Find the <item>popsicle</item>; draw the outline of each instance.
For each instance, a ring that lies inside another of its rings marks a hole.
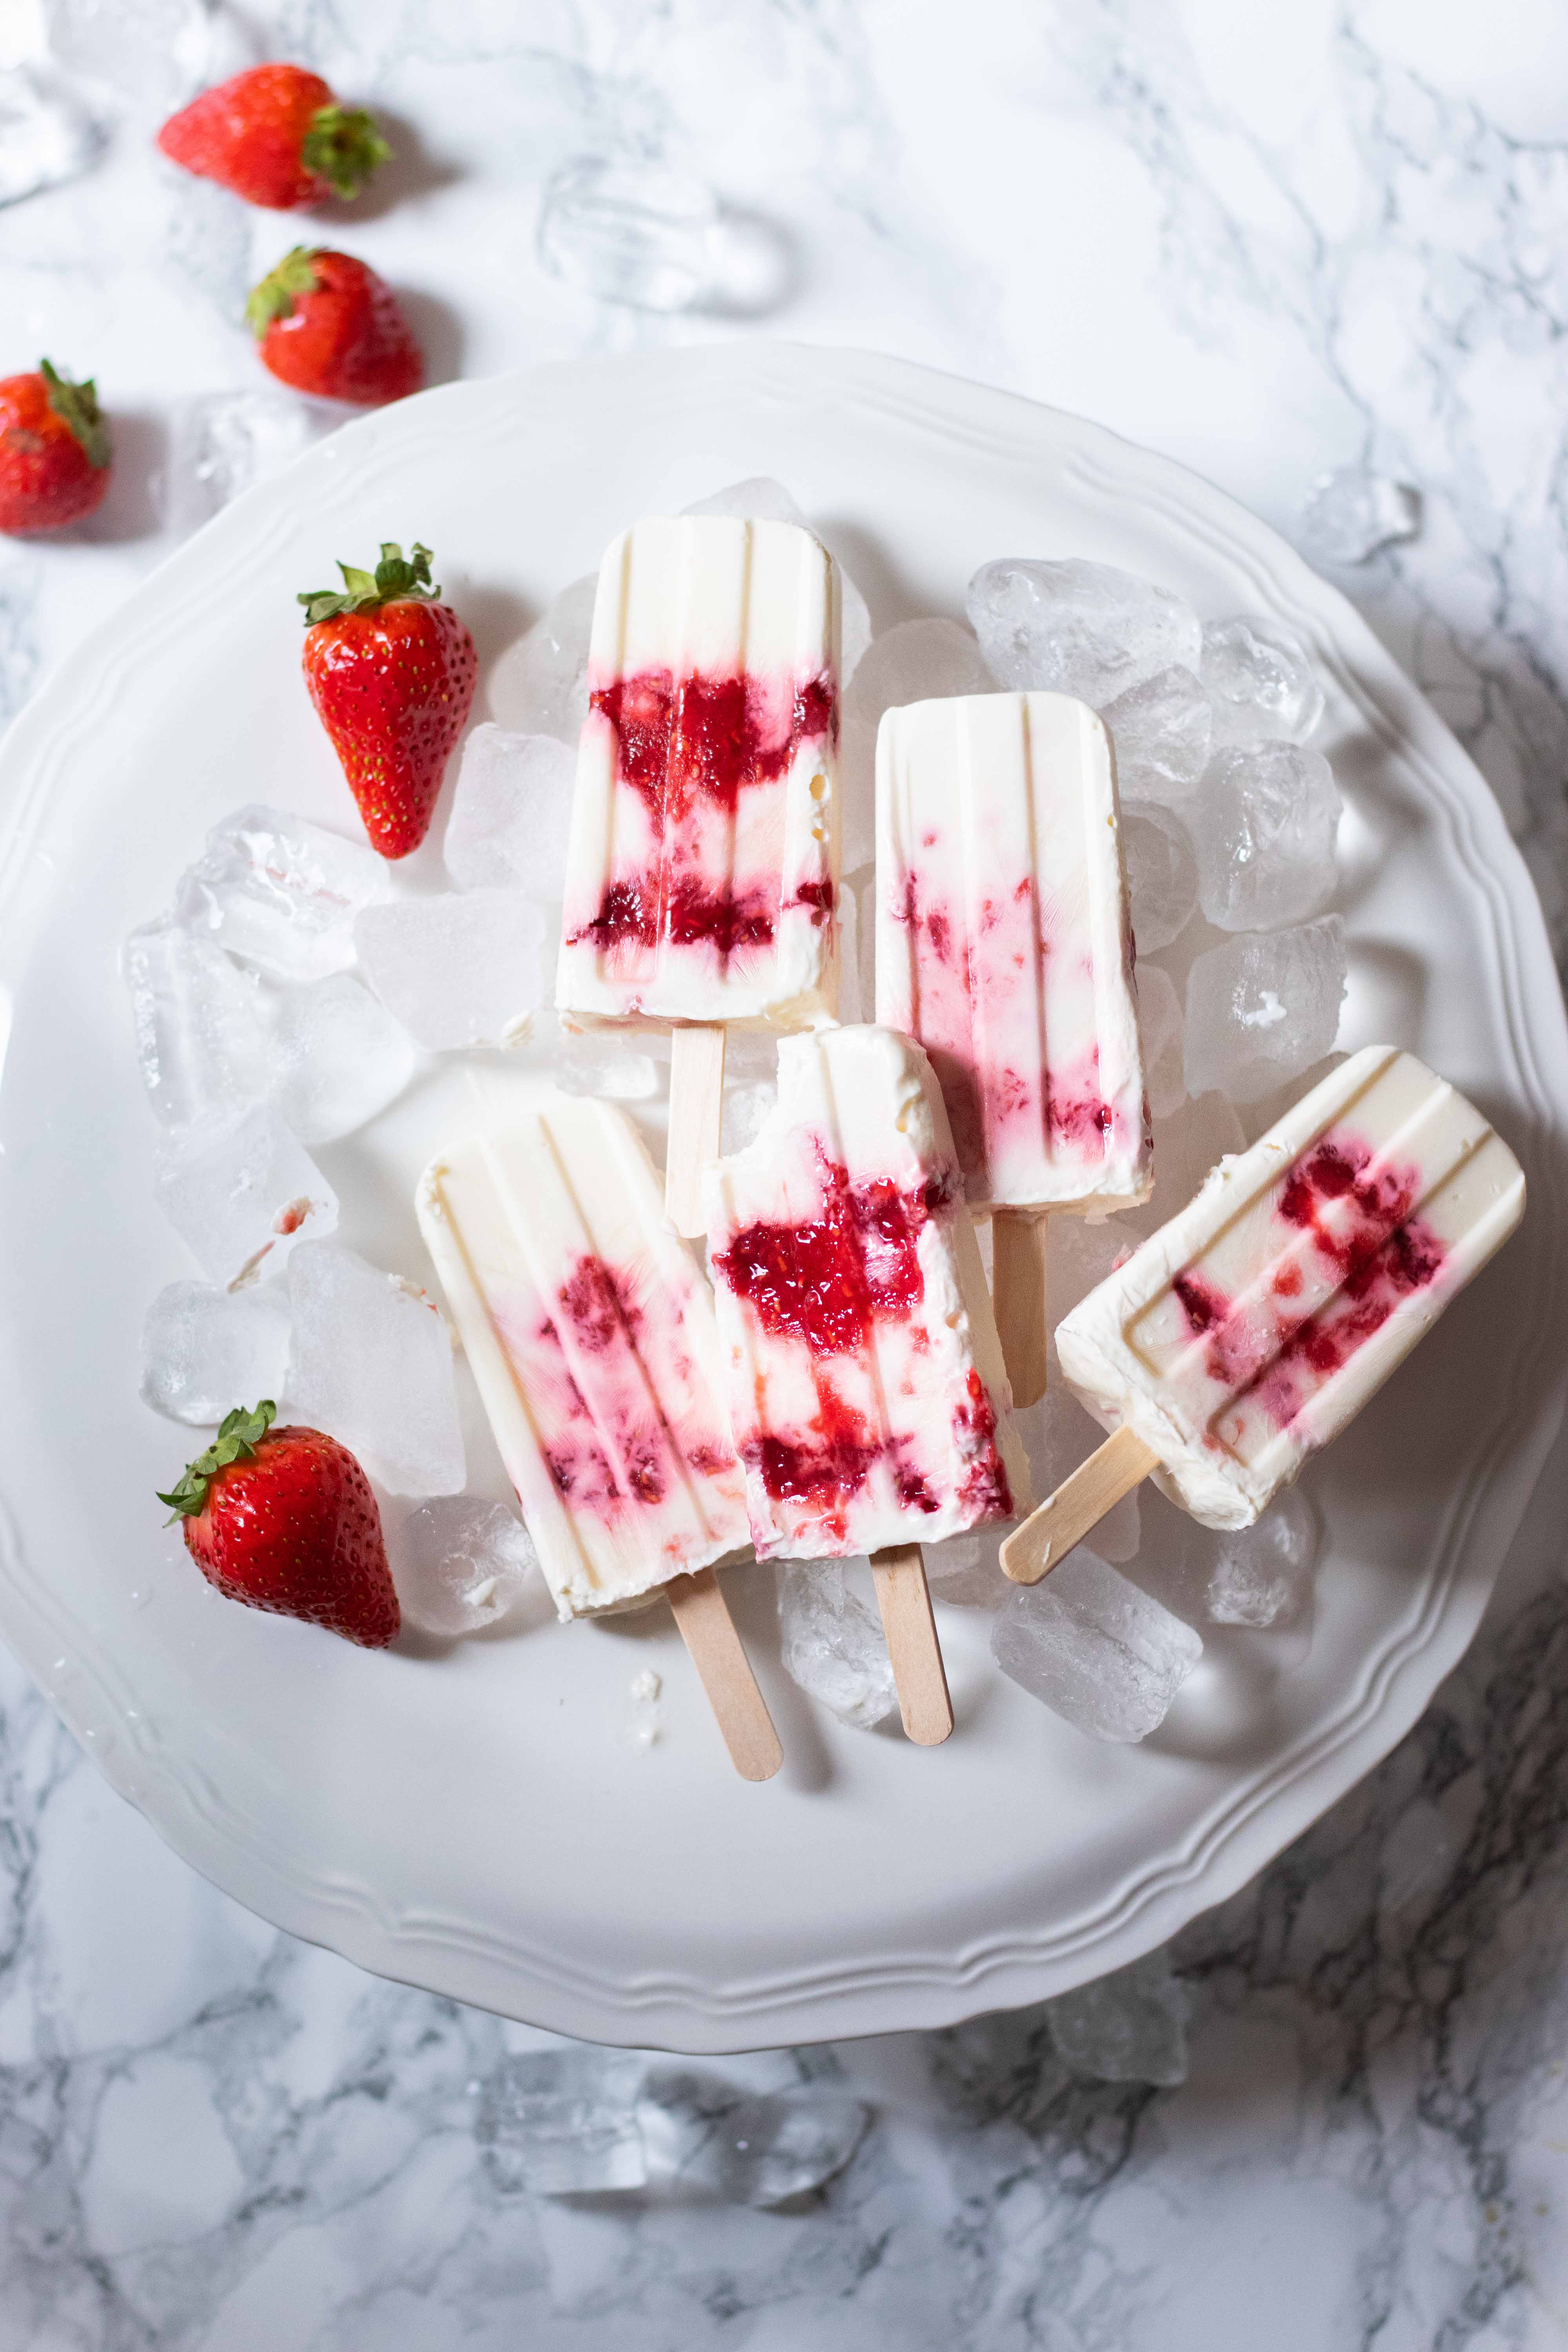
[[[556,1005],[580,1020],[674,1024],[666,1203],[679,1232],[701,1233],[701,1166],[717,1155],[726,1023],[796,1030],[835,1013],[837,984],[839,579],[835,562],[810,532],[792,523],[717,515],[644,520],[615,540],[602,560],[587,667],[590,710],[582,732],[567,865]]]
[[[744,1480],[724,1415],[711,1295],[692,1256],[663,1217],[656,1172],[626,1116],[599,1100],[580,1099],[495,1118],[431,1161],[416,1188],[417,1215],[560,1617],[568,1619],[640,1603],[661,1589],[668,1594],[738,1770],[757,1780],[776,1772],[783,1754],[712,1570],[750,1542]]]
[[[710,1168],[704,1182],[710,1259],[731,1426],[744,1470],[752,1533],[759,1558],[825,1558],[869,1552],[907,1732],[924,1745],[945,1739],[953,1721],[919,1547],[1029,1508],[1029,1468],[1016,1432],[984,1273],[963,1194],[943,1097],[921,1047],[888,1028],[866,1025],[826,1029],[780,1042],[778,1106],[752,1144]]]
[[[1524,1213],[1525,1179],[1512,1152],[1469,1101],[1406,1051],[1374,1045],[1355,1054],[1304,1097],[1254,1147],[1220,1162],[1193,1201],[1062,1319],[1055,1337],[1063,1371],[1079,1399],[1114,1433],[1002,1548],[1003,1567],[1014,1580],[1032,1583],[1059,1560],[1145,1474],[1205,1525],[1232,1528],[1249,1526],[1314,1451],[1330,1442],[1380,1388],[1452,1299],[1511,1234]]]
[[[877,746],[877,1017],[924,1045],[942,1084],[970,1206],[992,1209],[995,1305],[1016,1405],[1033,1403],[1045,1388],[1045,1247],[1048,1211],[1107,1212],[1142,1202],[1152,1189],[1151,1150],[1112,749],[1105,725],[1085,704],[1058,693],[1026,692],[927,700],[885,712]]]

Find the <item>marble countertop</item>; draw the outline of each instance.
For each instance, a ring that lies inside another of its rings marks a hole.
[[[851,2090],[873,2118],[854,2159],[820,2196],[784,2212],[656,2197],[561,2200],[517,2191],[475,2135],[497,2069],[550,2038],[374,1979],[274,1931],[199,1881],[103,1783],[16,1666],[0,1660],[0,2352],[250,2351],[436,2352],[464,2346],[826,2352],[886,2346],[1068,2349],[1544,2347],[1568,2341],[1568,1999],[1560,1925],[1568,1881],[1568,1453],[1558,1453],[1473,1651],[1394,1755],[1254,1885],[1184,1933],[1168,1955],[1189,2011],[1184,2083],[1107,2082],[1065,2071],[1041,2015],[726,2064],[735,2084]],[[405,290],[437,380],[586,352],[762,332],[880,347],[1077,409],[1198,468],[1298,539],[1307,490],[1326,469],[1363,463],[1421,491],[1423,530],[1341,580],[1478,759],[1531,863],[1561,950],[1568,929],[1568,16],[1548,0],[1307,0],[1268,12],[1226,0],[988,0],[960,13],[911,0],[265,0],[212,32],[226,63],[251,40],[313,64],[388,121],[399,155],[373,197],[324,225]],[[0,213],[0,368],[55,361],[96,376],[118,432],[118,477],[101,515],[58,542],[0,542],[0,719],[174,542],[153,491],[180,401],[257,381],[232,292],[296,240],[300,224],[259,214],[234,233],[155,163],[145,140],[184,68],[198,0],[147,0],[94,170]],[[605,305],[538,268],[532,237],[543,183],[577,153],[661,159],[701,173],[772,242],[779,279],[767,303],[663,317]],[[37,42],[41,0],[13,0],[0,22],[0,67]],[[120,0],[51,0],[55,23],[110,39]]]

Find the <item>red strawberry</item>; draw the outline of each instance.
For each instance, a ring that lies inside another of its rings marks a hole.
[[[369,267],[353,257],[329,249],[295,247],[252,291],[246,310],[266,366],[279,380],[301,392],[365,405],[383,404],[418,391],[424,381],[424,358],[392,291]]]
[[[212,1446],[190,1465],[172,1493],[159,1496],[184,1522],[185,1546],[210,1583],[228,1597],[261,1610],[295,1616],[369,1648],[386,1646],[400,1632],[400,1612],[387,1561],[375,1498],[364,1473],[348,1449],[322,1433],[301,1427],[272,1428],[276,1405],[265,1400],[251,1413],[237,1408],[226,1416]]]
[[[416,542],[410,562],[395,543],[384,543],[374,575],[340,562],[345,591],[300,594],[307,623],[303,664],[308,691],[334,746],[374,847],[388,860],[416,850],[427,832],[448,757],[467,721],[477,677],[477,655],[468,628],[431,585],[430,551]]]
[[[246,70],[202,94],[165,122],[156,137],[162,152],[187,170],[226,186],[252,204],[276,209],[290,209],[321,202],[332,195],[350,200],[392,152],[369,112],[342,108],[325,80],[296,65],[271,62]]]
[[[100,411],[92,380],[78,384],[60,375],[46,358],[37,373],[0,379],[0,532],[17,533],[51,530],[84,517],[100,506],[109,485],[112,457],[108,426]]]

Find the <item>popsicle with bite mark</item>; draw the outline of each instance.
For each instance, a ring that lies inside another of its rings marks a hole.
[[[816,1559],[869,1553],[907,1733],[923,1745],[946,1738],[953,1719],[919,1547],[1028,1509],[1029,1469],[1012,1420],[1000,1349],[939,1087],[925,1055],[907,1037],[870,1025],[827,1029],[780,1043],[778,1106],[753,1143],[709,1170],[705,1188],[710,1258],[731,1425],[744,1471],[752,1531],[759,1558]]]
[[[1305,1096],[1249,1150],[1221,1161],[1193,1201],[1067,1316],[1055,1335],[1063,1371],[1078,1396],[1113,1434],[1003,1546],[1003,1568],[1017,1582],[1037,1582],[1145,1475],[1203,1523],[1229,1529],[1249,1526],[1311,1454],[1343,1429],[1518,1225],[1525,1206],[1525,1178],[1512,1152],[1479,1110],[1408,1052],[1374,1045],[1354,1055]]]

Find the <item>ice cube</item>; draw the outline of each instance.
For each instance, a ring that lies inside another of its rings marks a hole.
[[[0,545],[0,724],[21,709],[31,689],[38,660],[35,617],[40,574],[35,562]]]
[[[1239,1103],[1257,1098],[1307,1068],[1333,1046],[1347,974],[1343,924],[1335,915],[1300,927],[1270,933],[1243,933],[1195,960],[1187,980],[1184,1067],[1188,1093],[1195,1097],[1215,1088]]]
[[[1027,2008],[978,2016],[927,2037],[932,2050],[934,2080],[951,2103],[978,2123],[1006,2121],[1028,2130],[1037,2129],[1072,2079],[1057,2053],[1049,2033],[1047,2003],[1037,2003]]]
[[[638,2189],[647,2177],[637,2106],[646,2063],[635,2053],[580,2044],[554,2050],[528,2052],[504,2060],[484,2082],[474,2130],[491,2184],[501,2192],[541,2195],[586,2195]]]
[[[789,490],[773,478],[754,477],[742,479],[686,507],[682,511],[691,515],[719,515],[790,522],[818,534]],[[867,602],[839,561],[838,565],[841,593],[841,633],[840,685],[846,686],[871,641],[872,630]]]
[[[1079,1729],[1103,1741],[1131,1743],[1143,1739],[1162,1723],[1177,1692],[1204,1654],[1197,1633],[1139,1590],[1103,1559],[1081,1546],[1037,1585],[1019,1589],[994,1624],[992,1649],[1004,1673]]]
[[[1201,642],[1201,627],[1192,607],[1177,593],[1118,568],[1075,559],[1055,562],[1014,558],[987,562],[971,579],[966,598],[968,614],[994,677],[1005,688],[1054,690],[1078,697],[1098,709],[1174,665],[1195,670]]]
[[[1158,1174],[1153,1197],[1139,1208],[1119,1213],[1111,1222],[1111,1228],[1121,1231],[1131,1246],[1148,1237],[1193,1198],[1214,1166],[1225,1156],[1244,1150],[1247,1138],[1234,1106],[1216,1091],[1184,1101],[1174,1111],[1153,1118],[1153,1157]]]
[[[764,1079],[726,1087],[723,1099],[721,1142],[721,1152],[724,1157],[740,1150],[753,1141],[777,1106],[778,1093],[776,1080]]]
[[[1362,563],[1384,546],[1416,537],[1422,525],[1422,499],[1418,489],[1357,465],[1325,473],[1313,485],[1303,508],[1301,544],[1310,562],[1337,567]]]
[[[1173,665],[1120,694],[1104,706],[1102,714],[1113,740],[1119,790],[1124,801],[1141,800],[1178,805],[1201,778],[1212,751],[1215,714],[1206,689],[1190,668]]]
[[[191,533],[254,484],[276,475],[315,441],[320,428],[315,415],[300,400],[265,390],[250,389],[198,395],[181,404],[174,415],[167,467],[154,485],[154,500],[164,526],[183,536]]]
[[[354,977],[339,972],[311,985],[281,991],[276,1023],[278,1074],[271,1095],[276,1108],[300,1138],[307,1143],[326,1142],[351,1132],[369,1120],[403,1091],[418,1063],[417,1048],[405,1029]]]
[[[521,1598],[538,1566],[533,1546],[519,1517],[506,1507],[461,1494],[426,1503],[387,1528],[389,1558],[404,1618],[417,1629],[447,1639],[475,1633],[504,1617]]]
[[[1186,1097],[1184,1066],[1184,1017],[1182,1001],[1169,975],[1154,964],[1141,963],[1137,972],[1139,1019],[1143,1052],[1146,1088],[1151,1114],[1157,1118],[1168,1116],[1179,1108]]]
[[[1247,744],[1271,740],[1303,743],[1320,723],[1326,704],[1323,690],[1305,646],[1279,624],[1241,617],[1205,625],[1199,673],[1213,702],[1215,745]]]
[[[187,929],[274,977],[291,982],[310,982],[346,969],[354,961],[353,922],[362,908],[390,897],[386,863],[365,845],[344,838],[289,812],[251,803],[211,829],[204,854],[181,879],[175,903],[176,917]]]
[[[455,1495],[465,1484],[464,1452],[458,1414],[451,1339],[447,1325],[426,1296],[399,1277],[381,1271],[334,1241],[311,1243],[297,1250],[287,1271],[295,1340],[287,1399],[294,1418],[336,1437],[356,1455],[366,1473],[395,1495]]]
[[[743,2093],[721,2079],[668,2064],[649,2071],[637,2112],[651,2175],[712,2200],[765,2209],[818,2191],[849,2164],[869,2124],[868,2109],[847,2095],[821,2092],[787,2097]]]
[[[443,851],[447,871],[460,888],[520,890],[537,899],[554,900],[562,897],[576,766],[575,754],[552,734],[513,734],[488,722],[472,730],[464,747]]]
[[[1185,2028],[1191,2004],[1184,1984],[1173,1971],[1167,1953],[1158,1950],[1108,1976],[1052,1999],[1045,2006],[1050,2034],[1061,2057],[1076,2074],[1104,2081],[1141,2083],[1172,2088],[1187,2080],[1188,2060]]]
[[[138,1059],[153,1110],[165,1124],[176,1128],[225,1120],[268,1096],[275,1075],[271,1008],[255,974],[242,971],[220,948],[166,918],[131,934],[124,950],[124,971],[131,999]]]
[[[921,618],[900,623],[878,635],[859,663],[844,697],[841,746],[842,866],[848,873],[870,863],[875,856],[875,760],[877,733],[884,710],[922,699],[992,692],[995,688],[974,636],[958,623],[943,618]]]
[[[1215,1534],[1205,1593],[1206,1612],[1214,1622],[1258,1627],[1288,1626],[1298,1622],[1310,1595],[1312,1572],[1321,1547],[1321,1527],[1314,1508],[1299,1488],[1289,1488],[1248,1528]]]
[[[25,66],[0,73],[0,207],[79,176],[96,162],[105,144],[105,131],[70,90],[37,68]]]
[[[288,1298],[281,1286],[247,1288],[233,1294],[199,1282],[179,1281],[163,1288],[149,1306],[142,1330],[140,1394],[152,1409],[185,1423],[216,1425],[235,1406],[281,1398],[286,1385],[289,1354],[290,1318]]]
[[[207,5],[207,0],[43,0],[42,16],[50,53],[68,71],[107,85],[144,110],[172,110],[208,81],[216,81],[252,59],[242,29],[225,8]]]
[[[354,942],[370,985],[418,1044],[429,1050],[513,1043],[526,1032],[529,1015],[545,1001],[544,915],[537,903],[513,891],[477,890],[420,898],[398,898],[363,911],[355,924]]]
[[[1179,815],[1155,803],[1124,803],[1122,814],[1122,842],[1127,868],[1133,934],[1140,954],[1152,954],[1174,941],[1196,911],[1198,900],[1198,869],[1190,835]]]
[[[618,163],[596,157],[580,157],[560,167],[546,184],[537,228],[537,256],[544,268],[582,290],[611,301],[655,312],[689,309],[710,290],[716,269],[720,209],[712,189],[693,175],[651,163]]]
[[[1051,1220],[1051,1238],[1047,1255],[1047,1389],[1037,1404],[1016,1414],[1016,1424],[1030,1461],[1036,1497],[1043,1502],[1103,1443],[1105,1433],[1064,1382],[1055,1351],[1054,1332],[1062,1316],[1111,1271],[1128,1243],[1112,1224],[1094,1228],[1079,1218],[1058,1217]],[[1120,1562],[1131,1559],[1140,1549],[1142,1504],[1136,1490],[1121,1497],[1095,1528],[1096,1542],[1105,1558]],[[1086,1254],[1097,1238],[1101,1255],[1090,1262]],[[1077,1258],[1073,1244],[1086,1255]]]
[[[810,530],[812,527],[795,497],[784,484],[770,477],[747,477],[686,506],[681,512],[692,516],[709,515],[787,522]]]
[[[1300,921],[1320,910],[1332,894],[1335,878],[1334,848],[1342,802],[1327,761],[1319,752],[1280,742],[1222,751],[1215,757],[1190,809],[1203,910],[1218,928],[1230,930],[1265,929]]]
[[[211,1280],[232,1286],[279,1271],[298,1244],[324,1238],[337,1228],[339,1205],[336,1194],[296,1138],[270,1107],[259,1106],[216,1138],[203,1131],[194,1148],[174,1154],[161,1170],[155,1189],[161,1208]]]
[[[526,634],[500,658],[490,685],[490,708],[502,729],[525,734],[549,734],[566,743],[575,751],[588,709],[586,670],[597,574],[593,572],[563,588]]]
[[[252,211],[239,197],[208,179],[181,172],[171,175],[166,248],[170,259],[228,325],[243,326],[249,290],[258,274],[252,264]]]
[[[552,1074],[562,1093],[623,1101],[652,1099],[660,1090],[660,1067],[649,1055],[614,1041],[591,1042],[584,1036],[567,1031]]]
[[[1003,1604],[1012,1589],[1000,1568],[997,1538],[965,1534],[921,1546],[931,1597],[953,1606],[994,1610]]]
[[[778,1601],[783,1664],[794,1680],[850,1727],[868,1729],[889,1715],[898,1704],[890,1662],[879,1622],[848,1582],[845,1560],[787,1563],[780,1573]]]
[[[1132,1245],[1114,1217],[1096,1223],[1082,1215],[1060,1215],[1051,1218],[1047,1257],[1047,1315],[1051,1328],[1124,1262]],[[1093,1438],[1093,1423],[1087,1423],[1080,1434]]]

